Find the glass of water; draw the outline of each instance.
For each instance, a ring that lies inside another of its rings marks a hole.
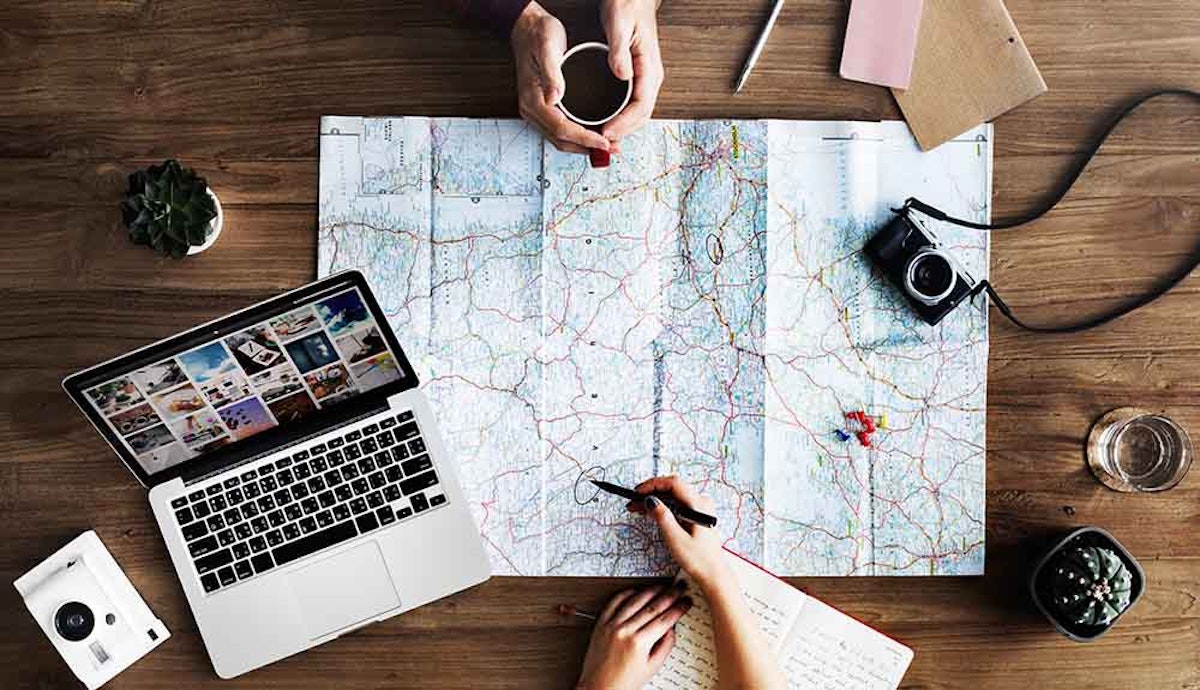
[[[1192,442],[1184,429],[1167,417],[1136,408],[1119,408],[1106,413],[1093,426],[1088,438],[1087,458],[1090,469],[1105,486],[1118,491],[1154,492],[1167,490],[1178,484],[1188,474],[1194,453]]]

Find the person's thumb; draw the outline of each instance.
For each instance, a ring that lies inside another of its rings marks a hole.
[[[632,48],[633,28],[633,23],[626,18],[615,16],[606,28],[606,33],[609,44],[609,65],[614,75],[619,79],[627,81],[633,78]]]
[[[654,496],[648,496],[645,500],[645,508],[647,513],[657,524],[667,546],[673,550],[675,546],[688,536],[686,530],[679,524],[674,515],[661,500]]]
[[[540,70],[540,86],[545,103],[552,106],[558,103],[565,91],[565,81],[562,70],[562,62],[563,50],[552,42],[548,42],[543,47],[538,57]]]

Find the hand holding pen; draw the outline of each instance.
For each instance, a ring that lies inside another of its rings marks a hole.
[[[676,477],[657,477],[635,486],[627,508],[654,520],[671,555],[688,575],[687,582],[700,590],[710,609],[721,686],[786,690],[786,680],[727,563],[729,558],[722,546],[724,540],[716,530],[687,520],[680,522],[666,504],[666,499],[677,503],[679,508],[711,516],[715,504]],[[643,687],[662,665],[674,646],[674,624],[691,607],[679,588],[663,586],[637,592],[630,590],[620,593],[595,618],[596,623],[579,687]],[[561,608],[560,612],[587,618],[589,614],[569,605]],[[625,611],[624,622],[616,622]]]
[[[639,688],[645,686],[664,664],[675,644],[675,624],[691,609],[692,601],[685,593],[688,584],[682,579],[672,583],[620,592],[598,613],[592,614],[569,605],[559,606],[560,614],[576,616],[594,621],[592,637],[577,688]],[[629,510],[650,516],[660,525],[665,541],[680,565],[691,574],[708,559],[698,554],[683,558],[711,538],[714,552],[721,553],[720,544],[713,530],[688,521],[681,525],[666,507],[666,501],[672,501],[680,512],[695,511],[694,515],[701,517],[700,508],[711,508],[711,503],[695,495],[688,486],[672,477],[650,480],[630,489],[602,482],[593,481],[601,490],[627,498]]]
[[[628,503],[628,510],[648,517],[657,523],[664,542],[674,559],[700,589],[706,592],[726,586],[738,587],[728,571],[724,556],[723,539],[717,530],[689,521],[679,521],[664,501],[670,500],[699,514],[710,516],[715,512],[715,503],[700,494],[686,482],[674,476],[652,478],[637,485],[633,490],[639,496]]]
[[[716,527],[717,520],[714,516],[695,510],[678,500],[670,493],[661,492],[645,494],[604,481],[594,479],[590,482],[604,492],[625,498],[631,501],[629,508],[633,509],[632,503],[643,503],[651,496],[662,501],[675,517],[677,519],[710,528]]]

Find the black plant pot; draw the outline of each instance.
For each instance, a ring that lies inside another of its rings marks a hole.
[[[1097,639],[1109,630],[1124,614],[1130,610],[1145,590],[1145,574],[1139,563],[1111,534],[1101,528],[1088,526],[1076,529],[1054,545],[1038,562],[1031,575],[1029,582],[1030,592],[1036,606],[1054,625],[1058,631],[1076,642],[1087,642]],[[1111,549],[1125,565],[1131,575],[1130,605],[1106,625],[1081,625],[1059,617],[1051,604],[1051,569],[1047,567],[1061,551],[1078,546],[1093,546]]]

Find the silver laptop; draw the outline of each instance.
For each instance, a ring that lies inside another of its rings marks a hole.
[[[488,559],[435,422],[412,369],[361,274],[341,273],[70,376],[62,385],[149,493],[153,511],[218,676],[230,678],[484,581],[490,575]]]

